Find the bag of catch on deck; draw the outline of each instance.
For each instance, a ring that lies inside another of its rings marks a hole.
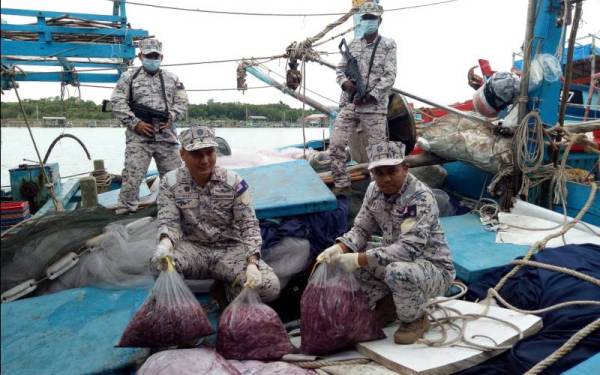
[[[167,257],[167,265],[166,270],[161,271],[148,298],[134,316],[127,326],[119,342],[118,347],[145,347],[160,348],[178,345],[193,345],[199,338],[212,334],[212,328],[204,310],[194,295],[186,285],[182,277],[175,269],[171,259]]]
[[[380,322],[376,320],[373,312],[369,308],[367,298],[354,275],[345,271],[342,267],[336,267],[323,263],[318,265],[316,269],[311,276],[301,299],[301,351],[308,354],[321,355],[344,349],[352,348],[356,343],[385,338]]]
[[[193,349],[182,349],[161,351],[150,356],[138,371],[138,375],[219,375],[241,375],[241,372],[237,370],[234,366],[213,350],[205,348],[195,348]]]
[[[227,359],[246,360],[278,360],[284,355],[290,353],[295,350],[283,325],[278,315],[273,309],[262,302],[257,291],[250,288],[244,288],[241,292],[223,312],[220,318],[217,334],[217,351]]]

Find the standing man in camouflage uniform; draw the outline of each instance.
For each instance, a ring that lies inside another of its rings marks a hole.
[[[184,119],[187,109],[188,101],[186,92],[183,85],[175,74],[159,68],[163,57],[161,50],[163,45],[156,39],[146,39],[141,42],[139,57],[142,63],[142,67],[127,71],[120,78],[111,96],[112,109],[116,117],[126,128],[126,146],[124,168],[122,174],[123,181],[118,203],[123,207],[117,213],[136,212],[138,205],[139,188],[145,176],[152,158],[154,157],[160,177],[169,171],[181,166],[177,139],[173,122]],[[154,110],[166,112],[167,120],[158,120],[143,114],[135,108],[136,104],[146,106]]]
[[[186,165],[166,174],[162,180],[158,200],[159,244],[151,262],[160,268],[163,257],[170,256],[174,261],[176,269],[186,277],[194,279],[208,277],[227,282],[229,284],[239,281],[234,288],[234,294],[240,293],[241,285],[256,288],[263,301],[272,301],[278,296],[280,289],[279,280],[272,269],[259,257],[262,242],[258,220],[251,205],[249,186],[237,173],[215,165],[217,144],[215,140],[213,130],[206,127],[193,127],[181,133],[180,140],[182,145],[181,157]]]
[[[428,299],[445,293],[455,276],[455,272],[449,249],[439,221],[437,203],[430,189],[408,172],[408,166],[402,162],[404,145],[398,142],[385,142],[367,147],[370,163],[368,167],[375,181],[369,185],[361,208],[350,231],[338,239],[336,244],[322,252],[316,260],[337,263],[350,272],[355,272],[379,318],[386,324],[395,319],[394,311],[401,324],[393,337],[397,344],[410,344],[422,337],[429,327],[429,322],[424,312],[424,307]],[[382,243],[378,247],[366,249],[367,242],[378,229],[383,233]]]
[[[337,82],[343,90],[340,101],[341,109],[336,119],[329,150],[332,161],[331,169],[335,185],[334,192],[339,193],[349,189],[351,182],[345,166],[346,156],[345,149],[353,131],[360,127],[368,133],[369,145],[383,142],[387,139],[386,134],[386,118],[389,96],[396,77],[396,42],[392,39],[383,37],[378,34],[378,28],[381,23],[382,7],[372,2],[367,2],[360,8],[361,18],[361,25],[364,31],[363,38],[355,39],[348,46],[351,55],[356,58],[361,77],[366,89],[366,95],[358,98],[356,83],[346,76],[347,59],[343,56],[336,70]]]

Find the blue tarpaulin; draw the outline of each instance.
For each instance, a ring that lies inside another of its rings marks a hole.
[[[542,314],[543,328],[540,332],[519,342],[510,350],[483,364],[464,371],[460,374],[521,374],[548,356],[561,346],[574,334],[600,316],[600,306],[581,306],[563,308]],[[591,300],[600,301],[600,288],[592,283],[565,274],[539,268],[524,267],[504,285],[500,293],[508,302],[520,308],[529,310],[545,308],[562,302],[578,300]],[[533,256],[532,260],[543,263],[569,268],[596,278],[600,278],[600,246],[589,245],[571,245],[544,250]],[[574,349],[545,370],[544,374],[559,374],[600,352],[600,332],[594,332],[577,344]],[[513,266],[505,266],[486,274],[480,281],[469,286],[470,290],[467,298],[472,300],[485,298],[488,288],[495,286],[502,276],[510,270]],[[594,373],[600,374],[599,368]]]
[[[125,290],[109,290],[94,288],[69,289],[68,291],[1,304],[2,348],[2,374],[26,375],[31,374],[72,374],[95,373],[113,373],[133,368],[147,356],[147,349],[115,348],[123,331],[133,314],[145,299],[148,293],[147,289]]]

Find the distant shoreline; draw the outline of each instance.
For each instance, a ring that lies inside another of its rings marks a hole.
[[[302,123],[289,123],[262,121],[260,122],[249,122],[233,120],[197,120],[177,123],[177,128],[186,128],[193,124],[199,124],[215,128],[302,128]],[[120,124],[115,120],[72,120],[59,124],[45,124],[40,120],[29,120],[30,127],[40,128],[121,128]],[[0,123],[0,127],[5,128],[15,128],[26,127],[25,121],[21,120],[2,119]],[[310,123],[306,123],[305,128],[326,128],[330,124]]]

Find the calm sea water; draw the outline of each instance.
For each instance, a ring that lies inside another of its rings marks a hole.
[[[287,145],[303,143],[302,129],[296,128],[216,128],[216,135],[222,137],[227,140],[232,150],[232,157],[224,158],[220,163],[226,166],[248,166],[283,160],[290,158],[290,153],[282,154],[272,150]],[[125,130],[121,128],[70,128],[66,129],[42,128],[33,128],[32,131],[42,157],[43,158],[52,141],[62,133],[69,133],[80,139],[86,146],[90,153],[92,159],[103,159],[107,170],[112,173],[121,174],[124,159],[125,143]],[[10,185],[9,174],[9,169],[14,168],[26,161],[22,159],[37,160],[33,144],[26,128],[1,128],[1,186]],[[88,160],[82,148],[74,139],[64,138],[54,147],[48,162],[59,162],[61,176],[91,171],[93,167],[92,161]],[[314,128],[306,128],[306,140],[322,139],[329,136],[328,129]],[[155,169],[154,160],[149,169]]]

